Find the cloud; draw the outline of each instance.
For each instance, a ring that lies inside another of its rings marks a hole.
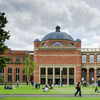
[[[7,25],[6,30],[10,30],[11,36],[10,40],[6,42],[9,48],[16,49],[24,50],[22,49],[29,50],[33,50],[33,43],[34,39],[38,38],[41,40],[46,34],[55,30],[56,25],[60,25],[61,27],[61,31],[64,31],[70,34],[74,39],[79,38],[82,40],[82,47],[99,47],[99,42],[100,42],[98,37],[100,36],[99,34],[100,32],[100,20],[99,22],[100,14],[100,10],[99,3],[100,1],[98,0],[94,3],[94,1],[93,0],[89,1],[91,0],[54,0],[9,0],[11,1],[5,0],[1,0],[0,3],[0,11],[4,11],[5,12],[9,23]]]

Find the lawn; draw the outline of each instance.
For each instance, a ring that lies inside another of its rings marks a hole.
[[[100,98],[98,97],[8,97],[0,99],[1,100],[78,100],[76,99],[81,100],[85,100],[83,99],[88,100],[100,100]]]
[[[54,86],[53,89],[52,89],[47,92],[43,92],[43,88],[42,90],[43,86],[42,85],[40,89],[35,89],[34,87],[32,88],[31,86],[21,85],[20,86],[14,89],[8,90],[3,88],[3,86],[0,86],[0,94],[74,94],[76,90],[74,85],[70,86],[66,86],[60,87],[62,86]],[[95,88],[96,87],[81,87],[82,94],[98,94],[94,92]],[[100,90],[100,86],[98,89]]]

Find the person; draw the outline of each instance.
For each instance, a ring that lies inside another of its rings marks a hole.
[[[100,93],[100,90],[99,92],[97,87],[96,85],[95,91],[96,93]]]
[[[17,80],[17,88],[19,85],[19,80]]]
[[[32,88],[34,84],[33,81],[33,79],[31,82]]]
[[[50,89],[49,88],[46,84],[45,87],[43,89],[44,92],[46,92]]]
[[[27,84],[28,87],[28,81],[26,82]]]
[[[75,93],[75,97],[78,93],[79,91],[79,95],[81,98],[81,87],[80,82],[78,82],[76,87],[77,91]]]

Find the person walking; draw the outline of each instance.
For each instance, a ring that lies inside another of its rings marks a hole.
[[[75,93],[75,97],[78,93],[79,91],[79,95],[81,98],[81,87],[80,82],[78,82],[76,87],[77,91]]]

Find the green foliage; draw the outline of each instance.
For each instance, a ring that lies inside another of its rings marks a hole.
[[[0,77],[0,83],[4,83],[4,78]]]
[[[36,63],[32,60],[30,55],[28,55],[28,58],[24,61],[23,65],[24,65],[23,69],[26,73],[26,74],[30,76],[34,74],[34,70],[36,66]]]
[[[5,51],[9,48],[5,45],[5,41],[8,40],[9,40],[10,34],[9,36],[9,31],[5,31],[4,29],[6,25],[8,22],[6,16],[5,18],[5,13],[1,13],[0,11],[0,69],[6,67],[6,61],[10,60],[9,59],[1,55],[5,53]]]

